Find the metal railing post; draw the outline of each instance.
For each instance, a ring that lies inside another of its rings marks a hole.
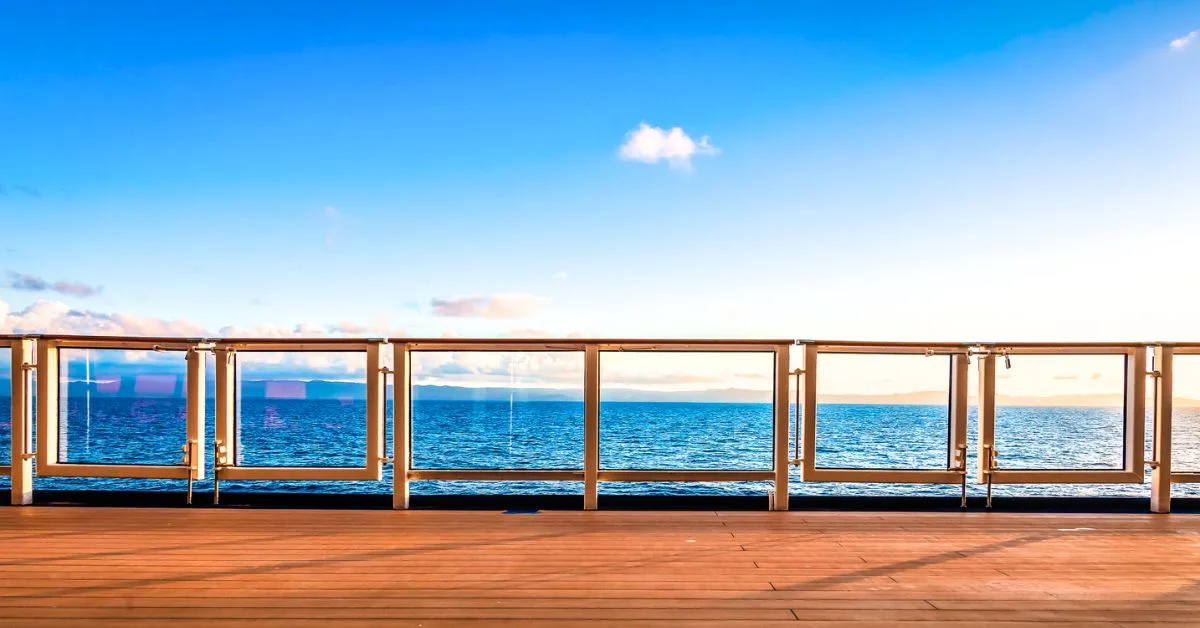
[[[960,503],[960,509],[965,511],[967,507],[967,463],[966,459],[968,443],[968,394],[969,356],[965,353],[951,355],[952,377],[950,395],[950,411],[951,415],[949,440],[948,467],[962,472]]]
[[[194,347],[186,353],[187,369],[186,413],[187,417],[187,444],[190,448],[188,454],[190,470],[189,476],[191,480],[204,480],[204,467],[203,454],[206,450],[205,443],[206,396],[205,391],[206,352]]]
[[[995,353],[988,352],[978,356],[978,380],[977,413],[979,444],[978,456],[980,480],[988,484],[986,509],[990,510],[992,506],[992,473],[996,459],[994,446],[995,398],[995,384],[996,368]]]
[[[596,510],[598,506],[599,450],[600,394],[600,351],[597,345],[589,344],[585,349],[584,388],[585,411],[584,418],[584,510]]]
[[[1154,349],[1156,378],[1153,453],[1154,464],[1151,477],[1151,511],[1155,513],[1169,513],[1171,508],[1171,492],[1173,393],[1173,369],[1174,347],[1159,346]]]
[[[775,377],[774,392],[773,468],[774,474],[773,498],[771,502],[771,509],[777,511],[786,511],[789,507],[789,474],[790,468],[788,455],[790,435],[789,425],[790,411],[790,345],[778,345],[774,351],[774,373]]]
[[[392,458],[393,476],[393,509],[409,509],[409,477],[411,458],[411,354],[409,343],[393,343],[393,454]]]
[[[214,452],[214,504],[219,504],[220,482],[223,468],[236,463],[237,451],[236,420],[237,413],[236,368],[236,352],[232,349],[218,345],[214,351],[215,361],[215,391],[214,395],[215,409]]]
[[[59,353],[57,345],[52,341],[42,339],[37,342],[37,366],[36,459],[39,470],[58,462],[58,437],[59,409],[58,405],[59,369]]]
[[[801,480],[808,481],[815,476],[816,462],[817,396],[817,372],[818,352],[816,344],[809,344],[804,346],[803,383],[802,433],[797,434],[797,438],[802,440]]]
[[[33,405],[32,369],[35,348],[33,340],[21,339],[12,344],[11,355],[11,505],[28,505],[32,503],[33,493],[33,442],[32,415]]]
[[[367,449],[366,467],[376,481],[382,480],[382,470],[385,457],[385,398],[386,372],[383,368],[381,352],[386,348],[382,342],[372,342],[367,345],[366,358],[366,415],[367,427],[366,431]]]
[[[1127,356],[1126,370],[1127,374],[1126,382],[1125,431],[1125,452],[1124,468],[1137,478],[1137,482],[1144,482],[1145,472],[1145,424],[1146,404],[1147,352],[1146,347],[1142,346],[1131,351]]]

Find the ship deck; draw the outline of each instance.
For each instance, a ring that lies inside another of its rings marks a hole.
[[[256,626],[361,625],[517,625],[521,626],[754,625],[1005,625],[1135,626],[1158,621],[1200,626],[1200,517],[1187,515],[948,513],[545,511],[540,512],[125,508],[47,506],[0,508],[0,624],[11,626],[200,626],[252,624]]]

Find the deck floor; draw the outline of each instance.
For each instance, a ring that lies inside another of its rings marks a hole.
[[[303,626],[331,624],[448,626],[452,625],[573,626],[705,625],[788,626],[1000,625],[1135,626],[1158,622],[1200,626],[1200,516],[789,512],[544,512],[533,514],[455,511],[365,511],[0,507],[0,626]]]

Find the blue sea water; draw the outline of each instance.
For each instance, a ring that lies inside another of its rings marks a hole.
[[[417,469],[582,469],[583,403],[564,401],[417,401],[412,408],[412,465]],[[601,404],[600,460],[602,469],[767,469],[771,468],[772,416],[770,404],[605,402]],[[361,466],[365,459],[365,404],[360,401],[287,399],[242,401],[237,456],[240,464],[259,466]],[[822,467],[851,468],[945,469],[948,418],[944,406],[825,404],[818,406],[817,465]],[[174,464],[180,462],[185,435],[184,402],[175,399],[73,398],[66,400],[66,429],[60,435],[60,459],[77,463]],[[1043,407],[1000,407],[997,414],[996,443],[1002,469],[1119,469],[1123,454],[1122,413],[1120,408]],[[601,483],[601,494],[691,494],[766,495],[770,482],[729,483]],[[803,483],[794,469],[790,493],[797,495],[957,495],[958,486],[924,485]],[[413,482],[414,494],[476,493],[582,493],[579,482],[421,482]],[[382,482],[223,482],[221,490],[390,493],[390,466]],[[38,477],[35,489],[182,490],[182,481]],[[1147,496],[1146,485],[997,485],[997,495],[1086,495]],[[1180,408],[1175,417],[1175,469],[1200,471],[1200,409]],[[975,415],[971,410],[968,453],[972,495],[984,491],[977,481]],[[6,398],[0,408],[0,462],[9,459],[9,410]],[[210,405],[207,422],[211,444],[213,419]],[[198,491],[212,487],[209,480],[197,484]],[[1178,494],[1193,492],[1188,486],[1176,486]],[[385,438],[391,455],[391,429]]]

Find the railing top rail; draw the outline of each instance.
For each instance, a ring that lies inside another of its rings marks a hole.
[[[795,342],[800,345],[812,345],[838,347],[858,347],[933,348],[1066,348],[1111,348],[1118,349],[1159,345],[1181,346],[1194,344],[1200,347],[1200,343],[1126,342],[1114,342],[1110,341],[1096,342],[1010,342],[994,341],[960,342],[935,341],[929,342],[901,341],[825,340],[821,339],[802,339]]]
[[[677,338],[613,338],[599,337],[583,338],[579,337],[557,338],[419,338],[390,337],[387,342],[394,343],[427,344],[531,345],[569,345],[592,344],[615,345],[710,345],[714,346],[729,345],[795,345],[795,339],[715,339],[711,338],[701,339]]]
[[[619,345],[675,345],[680,346],[767,345],[816,345],[827,347],[950,348],[957,349],[977,347],[990,348],[1107,348],[1118,349],[1153,346],[1167,346],[1181,348],[1200,348],[1200,341],[1056,342],[996,341],[903,341],[771,338],[628,338],[586,337],[499,338],[407,337],[243,337],[197,336],[185,337],[163,336],[64,334],[43,333],[0,334],[0,343],[26,339],[39,339],[75,342],[99,341],[106,342],[167,343],[209,343],[242,344],[259,343],[307,345],[385,342],[390,343],[475,345],[580,345],[584,344]]]

